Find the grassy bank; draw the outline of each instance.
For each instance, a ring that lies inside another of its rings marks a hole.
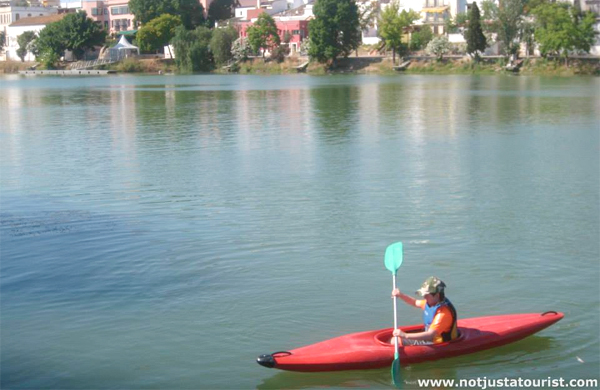
[[[0,61],[0,73],[18,73],[18,71],[26,70],[28,68],[34,65],[36,63],[32,62],[9,61]]]
[[[128,58],[118,63],[109,65],[107,66],[99,67],[100,69],[111,70],[122,73],[147,73],[151,74],[162,73],[172,73],[176,72],[176,67],[173,59],[144,59]]]
[[[230,67],[219,67],[214,70],[213,73],[227,74],[227,73],[250,74],[293,74],[298,73],[296,68],[307,60],[296,57],[287,57],[283,62],[279,62],[261,58],[253,58],[237,63]],[[318,67],[316,64],[314,67]]]
[[[344,59],[340,59],[331,67],[324,64],[311,63],[306,70],[307,74],[315,75],[334,74],[377,74],[381,75],[410,74],[478,74],[482,75],[503,74],[510,74],[505,69],[506,59],[486,59],[477,63],[465,58],[457,59],[443,59],[439,61],[432,59],[425,59],[413,60],[404,72],[394,70],[391,58],[379,57],[349,57]],[[519,73],[525,75],[560,76],[591,75],[600,76],[600,62],[594,62],[579,60],[571,60],[567,66],[563,60],[534,58],[525,59]],[[297,73],[296,67],[307,59],[291,57],[280,63],[272,62],[261,59],[254,59],[241,63],[231,71],[241,74],[293,74]],[[216,73],[227,73],[229,70],[217,69]]]
[[[466,59],[420,60],[411,62],[405,71],[397,71],[393,69],[391,59],[386,58],[380,61],[372,61],[367,65],[361,65],[361,58],[348,58],[337,65],[331,72],[341,72],[388,74],[406,73],[411,74],[477,74],[486,75],[511,73],[505,70],[506,63],[505,59],[498,59],[482,61],[477,63]],[[600,76],[600,63],[578,60],[571,60],[567,66],[562,60],[536,59],[525,59],[519,73],[525,75],[562,76],[589,75]]]

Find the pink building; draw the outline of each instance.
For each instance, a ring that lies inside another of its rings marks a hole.
[[[286,35],[289,39],[289,45],[292,53],[298,51],[301,43],[308,35],[308,27],[309,21],[313,18],[312,7],[312,2],[297,8],[273,14],[272,17],[275,20],[281,42],[285,41]],[[254,8],[246,11],[246,15],[238,20],[237,25],[239,33],[241,37],[247,37],[247,28],[252,25],[260,13],[269,11],[263,8]]]
[[[117,34],[138,29],[134,22],[134,15],[130,11],[128,5],[128,0],[98,0],[94,1],[82,1],[82,9],[86,12],[88,16],[101,25],[110,34]]]
[[[289,44],[293,51],[297,50],[302,40],[308,36],[308,20],[286,20],[284,21],[275,19],[276,24],[281,42],[284,42],[286,34],[290,37]],[[238,24],[241,37],[247,37],[247,28],[253,24],[251,21],[243,21]]]

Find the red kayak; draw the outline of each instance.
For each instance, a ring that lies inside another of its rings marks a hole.
[[[394,344],[390,344],[393,328],[354,333],[288,351],[259,356],[257,362],[262,366],[284,370],[310,372],[325,371],[368,369],[389,367],[394,359]],[[459,338],[453,341],[432,345],[399,347],[399,357],[402,365],[417,363],[477,352],[517,341],[542,330],[563,318],[563,313],[551,311],[542,313],[518,314],[472,318],[458,320]],[[406,333],[423,331],[423,325],[400,327]]]

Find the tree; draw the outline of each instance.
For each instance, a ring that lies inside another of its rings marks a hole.
[[[236,61],[246,60],[250,54],[251,54],[252,50],[246,39],[238,38],[232,43],[231,53],[233,57]]]
[[[592,13],[580,14],[573,8],[563,3],[549,3],[538,6],[532,11],[536,18],[535,38],[539,45],[540,51],[542,55],[553,54],[565,57],[565,63],[568,64],[568,57],[569,51],[578,50],[589,52],[591,45],[594,41],[594,33],[593,26],[595,22],[595,17]]]
[[[274,48],[280,44],[280,39],[275,21],[270,15],[263,11],[258,17],[256,22],[252,26],[248,27],[247,31],[248,41],[254,52],[258,52],[260,48],[263,49],[263,56],[264,58],[265,51]]]
[[[354,0],[318,0],[313,7],[314,19],[309,22],[309,36],[311,43],[310,45],[309,56],[320,62],[334,62],[340,56],[346,57],[354,50],[358,47],[361,42],[361,35],[358,8]]]
[[[410,50],[415,51],[420,50],[427,46],[427,45],[433,38],[433,33],[432,29],[427,25],[423,25],[425,26],[421,26],[419,30],[415,31],[411,34],[410,45]]]
[[[130,0],[128,4],[130,10],[135,16],[135,20],[143,25],[164,14],[169,14],[180,17],[183,25],[188,29],[193,29],[205,23],[204,14],[204,9],[198,0]]]
[[[517,54],[519,47],[515,40],[518,36],[523,13],[524,0],[501,0],[498,8],[497,9],[497,18],[498,20],[497,27],[498,41],[503,42],[507,54]]]
[[[481,3],[481,9],[480,11],[482,23],[482,29],[486,37],[487,42],[491,45],[494,40],[492,38],[497,32],[499,28],[498,25],[499,25],[497,17],[498,11],[498,6],[494,0],[483,0]]]
[[[374,26],[379,10],[379,6],[375,3],[365,3],[360,10],[359,8],[359,27],[361,31],[365,31],[369,28]]]
[[[237,38],[237,32],[234,27],[229,26],[224,28],[218,28],[213,31],[209,46],[216,64],[219,65],[226,63],[232,58],[232,47],[233,43]]]
[[[39,32],[38,38],[33,43],[33,51],[39,53],[38,58],[43,64],[45,68],[49,69],[54,67],[54,66],[66,49],[66,42],[63,36],[64,32],[59,20],[59,22],[54,22],[49,24]]]
[[[528,15],[537,7],[541,5],[555,2],[555,0],[524,0],[524,13]]]
[[[498,7],[495,1],[493,0],[483,0],[481,3],[481,11],[483,20],[488,21],[490,21],[495,19],[497,15]]]
[[[208,19],[211,26],[213,26],[216,21],[226,20],[232,18],[235,14],[235,7],[240,5],[238,0],[215,0],[209,5],[208,14]]]
[[[395,63],[395,56],[396,52],[405,50],[408,46],[403,44],[404,29],[408,27],[416,20],[420,18],[419,14],[412,10],[399,12],[400,7],[398,2],[394,1],[382,12],[379,22],[379,33],[386,45],[387,49],[392,49],[393,59],[393,63]]]
[[[16,50],[17,54],[23,63],[28,52],[33,52],[34,47],[33,43],[37,37],[36,33],[32,31],[26,31],[17,37],[17,42],[20,47]]]
[[[106,37],[106,32],[83,12],[67,14],[62,20],[49,24],[39,32],[39,36],[32,47],[33,51],[43,54],[43,58],[52,59],[60,58],[66,49],[72,51],[76,59],[80,59],[87,50],[93,50],[95,47],[103,44]],[[51,66],[54,64],[48,63],[46,64]]]
[[[6,34],[4,31],[0,31],[0,52],[1,54],[4,50],[4,46],[6,45]]]
[[[484,51],[487,45],[486,39],[483,33],[481,25],[479,9],[476,2],[474,2],[471,9],[468,22],[468,29],[465,36],[467,43],[467,53],[474,54],[475,60],[479,61],[479,53]]]
[[[440,62],[443,58],[443,55],[450,51],[450,44],[447,37],[443,36],[440,36],[435,38],[430,41],[426,48],[426,52],[427,52],[431,55],[435,55]]]
[[[194,30],[187,30],[182,24],[175,29],[175,35],[171,41],[175,51],[175,63],[179,71],[184,72],[194,72],[207,71],[211,70],[213,63],[213,59],[209,48],[212,32],[207,28],[203,26],[198,27]]]
[[[468,14],[463,12],[456,14],[455,18],[453,20],[452,18],[448,18],[445,23],[445,31],[450,34],[451,33],[458,33],[459,31],[459,27],[464,27],[466,24],[468,20]]]
[[[179,16],[184,26],[189,29],[194,29],[200,26],[204,26],[206,22],[204,15],[205,10],[198,0],[172,0],[178,2],[177,12],[174,15]]]
[[[307,56],[309,52],[310,48],[310,39],[306,38],[304,39],[303,39],[300,45],[299,51],[300,55],[305,56]]]
[[[519,35],[518,37],[521,42],[525,43],[526,47],[526,56],[533,54],[533,50],[535,46],[535,35],[534,37],[535,29],[535,23],[529,18],[524,19],[520,25],[519,31]]]
[[[95,46],[102,45],[106,37],[106,33],[95,21],[87,17],[86,12],[68,13],[64,18],[57,22],[62,30],[62,37],[65,42],[65,49],[72,51],[76,59],[81,59],[86,50],[90,49],[93,50]]]
[[[136,41],[139,46],[141,51],[148,52],[155,52],[163,49],[171,40],[174,36],[176,27],[182,24],[181,20],[179,17],[168,14],[164,14],[159,17],[150,21],[139,29],[136,36]]]

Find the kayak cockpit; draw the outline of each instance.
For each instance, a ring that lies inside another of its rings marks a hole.
[[[377,332],[374,336],[375,341],[380,345],[393,346],[394,342],[392,334],[394,329],[390,328]],[[401,330],[406,333],[416,333],[424,331],[424,326],[420,325],[413,325],[415,326],[400,327]]]
[[[394,347],[394,342],[392,334],[394,329],[392,328],[390,329],[386,329],[379,332],[374,335],[375,341],[380,345]],[[425,331],[423,326],[415,325],[416,326],[404,327],[400,328],[403,332],[408,333],[417,333]],[[457,342],[463,339],[464,334],[459,327],[459,337],[451,341],[437,344],[434,345],[438,346],[442,346],[453,343]]]

